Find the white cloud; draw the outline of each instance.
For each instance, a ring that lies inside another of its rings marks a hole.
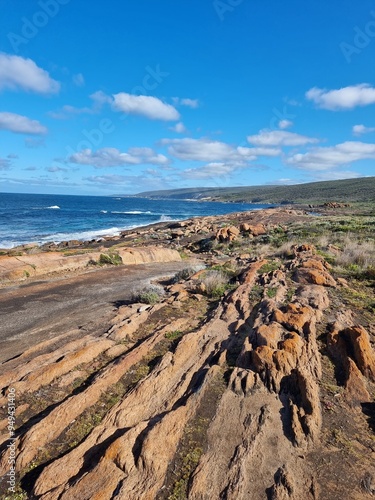
[[[285,129],[289,128],[293,126],[293,122],[289,120],[285,119],[279,121],[278,125],[280,129]]]
[[[94,152],[90,149],[85,149],[72,155],[68,158],[68,162],[83,165],[90,165],[96,168],[102,168],[129,165],[149,164],[164,165],[168,163],[168,159],[163,155],[155,153],[151,148],[131,148],[128,153],[123,153],[115,148],[103,148]]]
[[[52,166],[45,169],[49,172],[55,173],[56,172],[67,172],[68,170],[68,169],[61,167],[56,166]]]
[[[102,176],[92,176],[84,178],[84,180],[87,180],[94,183],[108,185],[124,184],[128,184],[129,182],[129,176],[115,175],[106,175]]]
[[[318,139],[305,136],[299,134],[286,131],[282,130],[273,130],[263,129],[256,135],[248,136],[247,138],[248,142],[257,146],[267,147],[296,146],[300,146],[319,142]]]
[[[165,121],[175,121],[179,120],[180,116],[177,110],[172,105],[168,104],[157,98],[152,96],[139,95],[139,96],[122,92],[117,94],[113,95],[113,101],[112,106],[115,110],[131,114],[144,116],[150,119],[157,120],[157,119]]]
[[[300,183],[295,180],[296,179],[285,178],[281,178],[265,183],[268,185],[290,185],[297,184]]]
[[[281,150],[279,149],[262,147],[258,148],[238,147],[234,147],[226,143],[203,138],[199,139],[185,138],[181,139],[163,139],[161,144],[168,145],[168,153],[172,156],[184,161],[195,161],[229,163],[236,166],[242,165],[254,160],[259,156],[277,156],[281,154]]]
[[[337,170],[335,171],[330,171],[318,172],[314,174],[314,181],[324,181],[333,180],[352,179],[362,177],[362,175],[357,172],[353,171],[349,171]]]
[[[371,144],[360,142],[349,141],[330,147],[324,147],[316,148],[304,154],[295,154],[287,159],[287,164],[306,170],[317,171],[324,171],[336,168],[343,165],[347,165],[353,162],[366,159],[375,159],[375,144]]]
[[[215,161],[234,160],[238,160],[240,156],[236,149],[226,143],[204,139],[198,139],[185,138],[181,139],[164,139],[161,143],[169,145],[168,152],[173,156],[181,160],[194,161],[206,161],[210,162]]]
[[[50,78],[49,73],[36,65],[34,61],[17,56],[0,53],[0,89],[22,90],[34,92],[42,94],[49,94],[58,93],[60,89],[60,83]]]
[[[186,131],[186,129],[183,123],[182,122],[178,122],[175,126],[171,127],[170,126],[170,131],[171,130],[177,133],[185,133]]]
[[[114,101],[102,91],[97,91],[89,96],[93,102],[91,107],[85,107],[79,108],[69,105],[64,105],[60,111],[54,111],[48,112],[48,115],[54,119],[65,120],[78,115],[85,114],[96,114],[100,112],[105,104],[110,104]]]
[[[375,131],[375,127],[367,127],[362,124],[358,124],[360,125],[354,125],[352,130],[353,134],[353,135],[358,136],[368,133],[374,132]]]
[[[47,128],[42,125],[36,120],[32,120],[24,116],[12,113],[6,112],[0,112],[0,129],[10,131],[15,133],[32,134],[38,135],[47,133]]]
[[[180,105],[189,107],[195,109],[199,107],[199,101],[198,99],[182,98],[174,97],[172,99],[175,105]]]
[[[331,110],[346,110],[354,108],[358,106],[366,106],[375,103],[375,88],[370,86],[369,84],[364,83],[353,86],[350,86],[335,90],[322,89],[315,87],[306,92],[306,98],[314,102],[321,108]]]
[[[246,157],[257,158],[255,157],[263,156],[274,157],[279,156],[282,154],[282,150],[277,148],[258,147],[252,148],[242,147],[238,147],[237,150],[240,154]]]
[[[111,104],[113,101],[111,97],[110,97],[101,90],[97,90],[97,91],[90,95],[90,100],[91,98],[94,102],[94,107],[101,109],[104,104]]]
[[[85,84],[85,80],[83,75],[81,74],[83,73],[79,73],[74,75],[73,76],[73,82],[76,86],[81,87],[83,87]]]
[[[231,175],[235,170],[239,168],[238,166],[231,165],[219,162],[213,162],[205,165],[201,167],[189,169],[184,170],[181,175],[182,177],[190,179],[207,179],[220,177],[227,176]]]

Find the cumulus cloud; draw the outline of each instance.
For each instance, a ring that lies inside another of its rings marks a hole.
[[[307,99],[312,101],[319,107],[323,109],[334,110],[345,110],[352,109],[359,106],[366,106],[375,103],[375,88],[370,86],[369,84],[364,83],[359,85],[345,87],[333,90],[322,89],[315,87],[311,89],[305,94]]]
[[[182,139],[164,139],[161,143],[169,145],[168,150],[169,154],[181,160],[206,161],[210,162],[213,161],[227,159],[233,157],[234,149],[229,145],[225,143],[217,141],[213,141],[205,139],[196,139],[184,138]]]
[[[89,96],[92,101],[92,105],[79,108],[69,105],[65,105],[58,111],[51,111],[47,114],[54,119],[61,120],[65,120],[71,118],[75,116],[86,114],[96,114],[100,112],[105,104],[110,104],[114,101],[102,91],[97,91]]]
[[[174,97],[172,100],[175,105],[180,105],[189,107],[194,109],[199,107],[199,101],[198,99],[182,98]]]
[[[315,138],[309,137],[295,133],[290,132],[283,130],[273,130],[263,129],[258,134],[247,137],[248,142],[256,146],[267,147],[297,146],[302,146],[308,144],[313,144],[319,142],[319,140]]]
[[[186,129],[183,123],[182,122],[178,122],[175,126],[171,127],[170,126],[170,131],[171,130],[177,133],[185,133],[186,131]]]
[[[285,129],[289,128],[293,126],[293,122],[290,120],[284,119],[279,121],[278,125],[280,129]]]
[[[174,106],[170,105],[155,97],[143,95],[134,95],[123,92],[113,95],[113,101],[112,105],[113,109],[119,111],[131,114],[143,116],[150,119],[168,121],[175,121],[179,120],[180,116]]]
[[[168,153],[172,156],[184,161],[195,161],[229,163],[233,165],[241,165],[256,159],[259,156],[277,156],[281,154],[281,150],[272,148],[260,147],[262,148],[235,147],[223,142],[203,138],[199,139],[184,138],[182,139],[163,139],[161,144],[168,145]]]
[[[26,59],[22,57],[13,55],[8,55],[4,53],[0,53],[0,89],[23,90],[43,94],[51,94],[58,93],[60,89],[60,83],[54,80],[50,77],[48,72],[37,66],[35,62],[30,59]]]
[[[132,148],[126,154],[115,148],[103,148],[93,152],[91,149],[85,149],[72,155],[68,159],[69,162],[77,164],[94,166],[96,168],[100,168],[113,167],[127,165],[152,164],[159,165],[164,165],[168,163],[168,159],[163,155],[155,153],[151,148]]]
[[[239,153],[245,157],[249,157],[254,158],[261,156],[274,157],[279,156],[282,154],[282,150],[278,148],[258,147],[254,147],[250,148],[246,147],[238,147],[237,150]]]
[[[324,171],[329,170],[358,161],[366,159],[375,159],[375,144],[371,144],[360,142],[349,141],[330,147],[320,147],[303,154],[297,154],[293,155],[286,160],[287,164],[301,169],[313,171]]]
[[[0,112],[0,129],[10,131],[16,133],[28,134],[32,134],[39,135],[47,133],[47,128],[40,124],[40,122],[36,120],[32,120],[24,116],[8,112]]]
[[[367,127],[362,124],[358,124],[360,125],[354,125],[352,129],[353,135],[358,136],[368,133],[374,132],[375,131],[375,127]]]
[[[218,177],[223,177],[231,175],[232,173],[240,167],[235,165],[227,164],[220,162],[211,162],[201,167],[195,168],[187,169],[182,172],[181,176],[188,179],[208,179]]]

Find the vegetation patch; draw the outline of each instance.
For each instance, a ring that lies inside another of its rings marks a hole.
[[[209,382],[204,399],[200,404],[194,417],[190,420],[185,428],[184,434],[180,442],[175,456],[169,467],[164,485],[157,496],[157,500],[184,500],[188,498],[188,488],[189,480],[207,446],[207,431],[216,411],[217,406],[226,388],[224,373],[221,372]]]
[[[134,302],[139,302],[147,304],[153,305],[161,301],[165,294],[164,288],[158,285],[149,284],[133,292],[132,298]]]
[[[112,253],[110,254],[100,254],[99,261],[98,260],[99,265],[119,265],[124,264],[120,255],[116,253]]]

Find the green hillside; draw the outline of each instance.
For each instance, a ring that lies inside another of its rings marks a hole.
[[[375,201],[375,177],[363,177],[365,178],[318,182],[294,185],[280,186],[259,186],[216,188],[193,188],[153,191],[139,193],[138,196],[142,197],[172,199],[191,199],[204,200],[208,198],[210,200],[237,202],[270,203],[307,203],[311,204],[322,203],[332,201],[353,203],[358,202],[366,203]]]

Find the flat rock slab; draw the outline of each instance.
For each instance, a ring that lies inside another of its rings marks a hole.
[[[142,283],[167,276],[171,276],[190,264],[186,261],[175,262],[146,264],[134,266],[120,266],[96,269],[77,276],[11,286],[0,289],[0,363],[20,354],[26,349],[37,343],[47,340],[65,332],[86,325],[81,334],[85,335],[91,326],[99,334],[109,326],[109,320],[115,314],[117,305],[131,298],[132,291]]]

